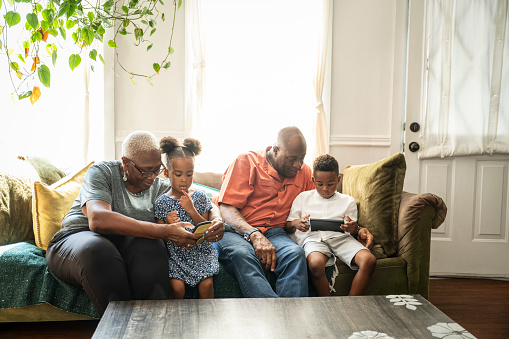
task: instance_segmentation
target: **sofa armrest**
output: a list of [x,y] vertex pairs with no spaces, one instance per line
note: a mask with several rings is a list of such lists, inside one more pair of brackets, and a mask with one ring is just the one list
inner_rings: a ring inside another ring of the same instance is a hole
[[407,273],[409,293],[413,293],[420,294],[426,298],[428,298],[430,253],[431,229],[436,229],[444,222],[447,212],[447,207],[441,198],[431,193],[416,194],[403,192],[400,205],[398,223],[398,248],[397,255],[403,258],[407,263]]

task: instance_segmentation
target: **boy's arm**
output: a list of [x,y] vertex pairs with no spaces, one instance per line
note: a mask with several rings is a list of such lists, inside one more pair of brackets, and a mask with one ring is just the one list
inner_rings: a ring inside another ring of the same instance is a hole
[[301,218],[296,219],[289,221],[287,221],[284,228],[286,232],[290,234],[295,232],[297,229],[303,232],[307,232],[308,231],[310,226],[309,221],[310,214],[307,215]]

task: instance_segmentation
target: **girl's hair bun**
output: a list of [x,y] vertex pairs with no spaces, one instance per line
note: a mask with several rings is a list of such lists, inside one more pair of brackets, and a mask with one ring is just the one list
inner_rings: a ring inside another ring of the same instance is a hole
[[193,152],[194,156],[196,156],[200,154],[202,149],[201,142],[196,139],[190,138],[186,138],[183,143],[184,146]]
[[163,137],[160,142],[160,147],[163,153],[167,154],[171,153],[174,149],[180,146],[178,141],[176,138],[169,136],[165,137]]

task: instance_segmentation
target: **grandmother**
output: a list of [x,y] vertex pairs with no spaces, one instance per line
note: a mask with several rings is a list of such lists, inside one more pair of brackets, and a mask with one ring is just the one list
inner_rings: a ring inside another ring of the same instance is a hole
[[[185,227],[193,227],[188,223],[179,222],[175,223],[157,224],[154,218],[153,206],[155,199],[169,189],[169,183],[157,176],[164,168],[161,161],[161,153],[158,140],[153,134],[143,131],[137,131],[127,136],[123,142],[121,161],[102,161],[90,167],[86,174],[79,194],[69,212],[63,220],[61,230],[55,234],[47,249],[46,258],[50,270],[59,278],[71,284],[82,286],[102,316],[110,301],[169,299],[169,278],[168,257],[165,242],[169,240],[185,250],[194,247],[201,234],[194,234],[186,231]],[[221,221],[215,221],[205,236],[206,240],[212,242],[222,238],[225,228]],[[215,208],[213,217],[219,217],[219,210]]]

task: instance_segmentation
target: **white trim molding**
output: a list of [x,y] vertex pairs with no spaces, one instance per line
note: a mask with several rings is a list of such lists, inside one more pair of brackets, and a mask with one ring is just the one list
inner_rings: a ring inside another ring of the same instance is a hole
[[[186,134],[182,131],[149,131],[151,132],[159,139],[160,139],[167,136],[172,136],[180,140],[184,139]],[[126,136],[130,134],[130,133],[134,131],[128,130],[118,130],[116,133],[115,138],[115,142],[118,143],[122,143]]]
[[341,146],[356,147],[391,147],[391,135],[359,135],[339,136],[335,136],[331,136],[330,141],[330,146],[333,147]]

